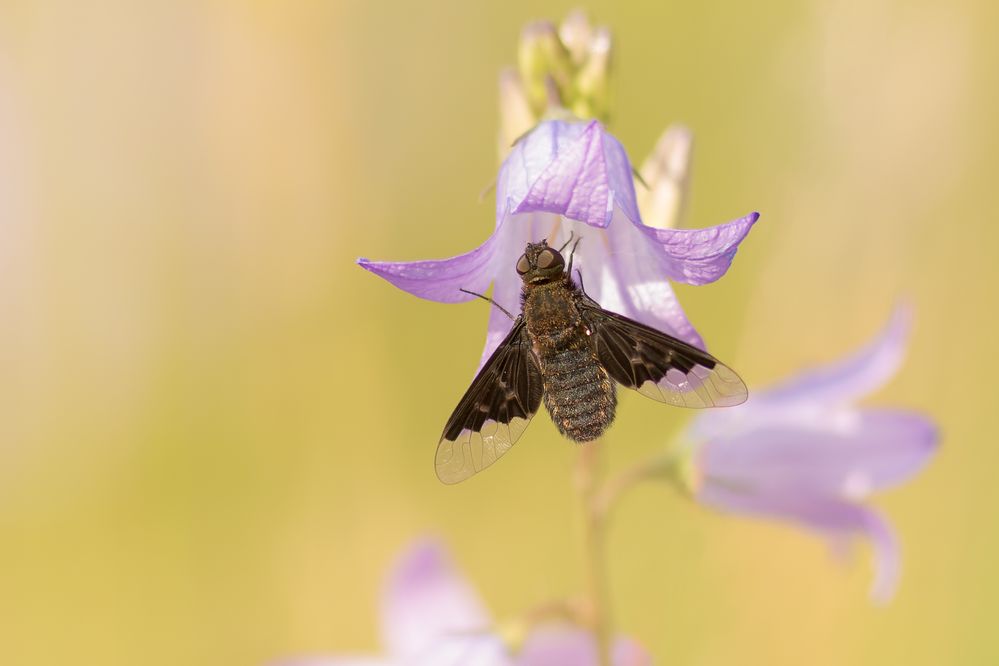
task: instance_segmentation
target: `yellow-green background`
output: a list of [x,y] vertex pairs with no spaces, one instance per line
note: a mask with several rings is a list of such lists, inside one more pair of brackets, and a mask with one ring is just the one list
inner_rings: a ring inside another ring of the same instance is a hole
[[[501,465],[457,488],[439,485],[430,464],[441,427],[470,378],[483,342],[487,305],[438,305],[410,297],[353,265],[355,257],[410,259],[453,255],[482,242],[493,224],[492,200],[476,201],[496,170],[496,73],[514,58],[519,27],[529,18],[564,16],[569,2],[79,2],[75,0],[6,0],[0,17],[0,664],[256,664],[289,654],[377,649],[376,598],[386,567],[410,539],[428,532],[442,535],[499,618],[580,587],[574,508],[567,472],[574,451],[542,417]],[[815,2],[594,2],[590,9],[618,38],[614,132],[639,162],[668,122],[684,121],[697,136],[690,225],[706,227],[759,209],[763,216],[723,280],[712,286],[678,289],[687,312],[714,349],[756,386],[852,350],[879,329],[900,294],[915,303],[917,319],[907,366],[872,402],[925,409],[942,425],[942,449],[923,475],[875,500],[891,517],[903,541],[904,571],[898,596],[886,609],[868,603],[869,550],[840,567],[820,540],[783,527],[717,516],[659,487],[642,488],[627,499],[611,532],[610,561],[616,623],[669,664],[988,664],[998,660],[999,488],[996,225],[998,12],[991,2]],[[661,447],[688,415],[627,394],[608,445],[614,467]]]

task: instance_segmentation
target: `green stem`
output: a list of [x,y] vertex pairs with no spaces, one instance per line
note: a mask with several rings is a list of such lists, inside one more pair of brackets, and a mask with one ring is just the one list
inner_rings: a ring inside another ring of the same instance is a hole
[[575,472],[576,488],[582,511],[582,537],[587,615],[588,623],[597,640],[600,666],[610,666],[611,617],[608,600],[606,557],[604,538],[605,534],[604,512],[599,508],[597,500],[600,472],[599,456],[601,439],[581,445]]
[[679,459],[676,453],[670,452],[656,455],[650,458],[635,463],[604,483],[599,492],[594,495],[594,509],[599,512],[605,517],[610,513],[623,494],[639,483],[647,480],[665,478],[673,481]]

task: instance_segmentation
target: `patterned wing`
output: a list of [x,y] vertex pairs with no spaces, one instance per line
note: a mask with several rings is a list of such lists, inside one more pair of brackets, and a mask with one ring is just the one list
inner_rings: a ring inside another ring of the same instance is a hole
[[603,309],[590,299],[578,305],[584,321],[593,337],[598,358],[611,377],[619,383],[655,400],[676,406],[692,408],[724,407],[742,404],[748,397],[746,386],[734,371],[707,353],[673,337],[623,316]]
[[448,421],[436,451],[435,464],[437,476],[443,483],[454,484],[464,480],[489,466],[513,446],[539,408],[543,392],[542,377],[531,347],[522,318],[518,318],[508,336],[503,340],[475,378]]

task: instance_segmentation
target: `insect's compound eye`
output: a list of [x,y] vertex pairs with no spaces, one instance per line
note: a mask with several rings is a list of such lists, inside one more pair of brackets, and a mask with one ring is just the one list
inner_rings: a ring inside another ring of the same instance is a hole
[[537,263],[538,268],[545,269],[551,267],[560,261],[560,258],[555,250],[547,249],[538,254]]
[[526,254],[522,255],[517,263],[516,268],[517,272],[522,275],[526,273],[530,270],[530,265]]

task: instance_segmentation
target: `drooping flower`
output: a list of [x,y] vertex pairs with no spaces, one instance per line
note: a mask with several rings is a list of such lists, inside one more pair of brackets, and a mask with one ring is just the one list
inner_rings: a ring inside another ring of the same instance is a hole
[[873,492],[904,482],[924,466],[937,448],[937,430],[932,420],[921,414],[907,410],[858,406],[855,402],[884,385],[897,372],[904,355],[910,315],[906,308],[899,308],[881,335],[853,356],[795,377],[768,390],[755,390],[745,405],[727,410],[714,410],[700,414],[687,434],[694,443],[694,494],[699,502],[724,511],[786,521],[821,533],[839,547],[856,535],[868,538],[874,549],[877,568],[871,596],[881,603],[892,598],[901,567],[897,541],[889,522],[876,510],[861,503]]
[[[699,285],[712,282],[725,274],[740,244],[758,218],[757,212],[718,226],[702,229],[663,229],[644,225],[637,205],[631,164],[622,145],[598,121],[576,122],[550,120],[541,123],[520,140],[501,165],[496,188],[496,228],[488,240],[473,251],[447,259],[409,262],[376,262],[361,258],[357,263],[416,296],[440,302],[463,302],[474,298],[459,289],[483,293],[493,284],[492,299],[511,312],[518,312],[521,282],[513,266],[528,243],[545,239],[556,248],[567,242],[571,234],[582,239],[573,260],[587,292],[601,305],[703,348],[703,341],[687,319],[667,280]],[[483,361],[508,332],[512,321],[493,308]]]
[[[285,662],[287,666],[474,666],[598,666],[596,643],[592,635],[582,629],[563,625],[543,625],[530,631],[520,649],[511,649],[495,631],[487,611],[471,585],[455,568],[448,554],[437,541],[428,540],[415,543],[405,552],[391,573],[382,599],[381,624],[384,656],[334,656],[299,659]],[[613,647],[612,662],[615,666],[651,666],[651,657],[639,646],[629,639],[619,639]]]

